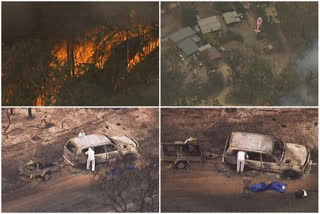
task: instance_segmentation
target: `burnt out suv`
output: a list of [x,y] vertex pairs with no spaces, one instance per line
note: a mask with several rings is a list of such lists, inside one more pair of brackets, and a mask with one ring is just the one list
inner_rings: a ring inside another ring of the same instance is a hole
[[122,159],[129,160],[136,159],[140,156],[138,151],[139,147],[138,142],[134,138],[130,138],[125,136],[114,136],[110,137],[102,134],[92,134],[73,138],[68,140],[64,147],[63,155],[64,161],[68,164],[72,166],[84,166],[87,160],[87,156],[85,153],[90,146],[95,152],[95,159],[96,163],[104,163],[109,161],[113,161],[118,159]]
[[281,173],[286,177],[298,177],[307,169],[311,162],[309,149],[305,146],[292,143],[285,143],[278,139],[271,136],[259,134],[243,132],[232,132],[228,138],[227,138],[222,159],[222,162],[228,163],[234,165],[236,165],[238,151],[244,151],[248,156],[245,163],[245,166],[252,169],[269,171]]

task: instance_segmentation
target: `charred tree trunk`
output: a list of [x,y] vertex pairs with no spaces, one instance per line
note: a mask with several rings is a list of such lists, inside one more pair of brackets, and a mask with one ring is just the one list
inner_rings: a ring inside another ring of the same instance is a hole
[[34,119],[33,115],[32,114],[32,109],[30,108],[28,108],[28,115],[27,119],[29,120]]
[[72,77],[74,76],[74,71],[75,67],[74,62],[74,43],[72,38],[71,40],[67,41],[67,54],[68,62],[69,72],[70,70],[69,76]]

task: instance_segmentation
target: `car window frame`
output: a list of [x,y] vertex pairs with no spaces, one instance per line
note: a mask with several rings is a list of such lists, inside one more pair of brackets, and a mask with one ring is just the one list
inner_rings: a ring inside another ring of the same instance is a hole
[[[104,143],[103,145],[99,145],[95,146],[92,147],[95,153],[95,155],[106,154],[107,153],[106,146]],[[103,147],[104,148],[104,152],[100,153],[97,153],[95,149],[97,147]]]

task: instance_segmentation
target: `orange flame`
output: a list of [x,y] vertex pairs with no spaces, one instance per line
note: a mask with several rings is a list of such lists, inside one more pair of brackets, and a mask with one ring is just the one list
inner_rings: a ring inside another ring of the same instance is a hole
[[[149,34],[153,28],[150,26],[145,26],[134,24],[132,24],[132,29],[128,31],[123,30],[119,32],[114,31],[114,30],[104,35],[102,39],[98,42],[98,35],[107,30],[104,26],[99,26],[89,33],[85,34],[86,38],[91,38],[86,41],[81,40],[83,39],[77,39],[73,47],[74,73],[76,77],[83,75],[86,71],[79,69],[79,65],[86,63],[95,63],[98,68],[102,68],[105,63],[111,55],[113,50],[116,46],[130,38],[137,37],[141,31],[145,35]],[[52,54],[56,60],[49,63],[50,67],[58,69],[64,65],[68,62],[67,41],[60,41],[53,47]],[[138,52],[128,63],[127,67],[129,72],[133,69],[133,67],[142,61],[155,49],[159,46],[159,40],[158,38],[151,41]],[[54,78],[51,79],[56,83],[56,87],[53,92],[54,94],[51,99],[51,103],[55,104],[56,100],[56,94],[58,94],[64,83],[59,82]],[[40,95],[36,101],[36,106],[41,106],[45,104],[44,97]],[[135,11],[131,11],[130,18],[131,16],[131,21],[135,19]],[[101,55],[96,55],[96,50],[102,50],[103,54]],[[64,79],[65,80],[69,77],[66,75]]]

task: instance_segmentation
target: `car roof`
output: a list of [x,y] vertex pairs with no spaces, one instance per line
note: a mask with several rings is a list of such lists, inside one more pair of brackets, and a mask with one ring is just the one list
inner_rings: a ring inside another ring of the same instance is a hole
[[87,148],[87,147],[103,145],[108,144],[112,144],[111,140],[106,136],[101,134],[93,134],[89,135],[85,135],[80,137],[76,137],[69,140],[72,142],[79,148]]
[[233,148],[234,149],[247,151],[260,152],[270,154],[272,154],[274,146],[274,138],[271,136],[253,133],[241,132],[232,132],[230,137],[229,146]]

